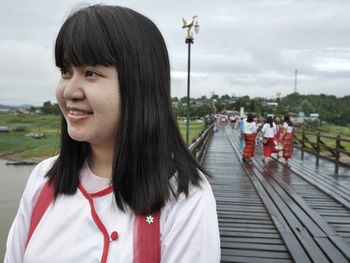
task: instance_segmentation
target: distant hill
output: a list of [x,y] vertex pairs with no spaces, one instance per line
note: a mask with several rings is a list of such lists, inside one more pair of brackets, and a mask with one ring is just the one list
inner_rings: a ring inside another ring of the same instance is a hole
[[14,106],[12,106],[0,104],[0,109],[5,109],[14,108]]
[[10,109],[23,108],[28,110],[33,106],[29,104],[15,105],[8,105],[0,104],[0,109]]

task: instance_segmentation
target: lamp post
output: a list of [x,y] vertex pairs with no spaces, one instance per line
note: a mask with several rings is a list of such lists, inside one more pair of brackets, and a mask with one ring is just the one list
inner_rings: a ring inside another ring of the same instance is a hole
[[192,29],[194,28],[196,35],[199,31],[198,17],[197,16],[193,16],[191,23],[188,24],[184,18],[181,20],[183,20],[183,24],[182,28],[187,28],[187,34],[186,38],[185,43],[188,44],[188,68],[187,89],[187,114],[186,133],[186,144],[189,145],[189,123],[190,103],[190,70],[191,44],[193,44],[193,36]]

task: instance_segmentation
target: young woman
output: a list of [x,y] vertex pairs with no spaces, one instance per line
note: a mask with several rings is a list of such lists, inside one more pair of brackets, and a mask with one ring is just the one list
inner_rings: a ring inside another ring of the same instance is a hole
[[170,69],[167,51],[163,38],[155,25],[147,18],[131,9],[115,6],[105,6],[95,5],[78,10],[71,14],[61,28],[55,43],[55,61],[62,74],[55,93],[62,112],[61,146],[59,155],[41,162],[33,171],[25,189],[17,215],[9,232],[5,262],[211,262],[220,262],[220,244],[215,200],[210,186],[201,168],[189,152],[183,141],[172,112],[170,96]]
[[244,119],[242,116],[239,121],[240,138],[243,139],[244,137]]
[[275,124],[271,116],[269,116],[268,118],[267,116],[266,122],[263,126],[261,130],[263,137],[263,151],[264,161],[267,162],[271,159],[271,155],[273,151],[274,153],[275,146],[276,146],[274,142],[276,133],[277,133],[277,129]]
[[288,160],[291,158],[293,151],[293,135],[294,131],[293,128],[293,124],[291,121],[289,116],[287,115],[285,115],[284,120],[282,131],[280,138],[281,142],[283,146],[283,158],[280,159],[280,161],[284,164],[288,164]]
[[255,140],[257,135],[257,127],[255,122],[254,121],[254,116],[250,113],[249,113],[246,121],[244,124],[244,132],[245,146],[243,150],[242,159],[243,162],[249,161],[251,157],[254,157],[255,144],[256,144]]
[[279,158],[279,156],[282,156],[282,152],[283,146],[280,141],[280,137],[282,128],[283,127],[281,121],[280,117],[276,116],[278,117],[275,117],[274,122],[276,126],[276,133],[274,138],[274,142],[275,146],[273,150],[273,153],[277,153],[277,158]]

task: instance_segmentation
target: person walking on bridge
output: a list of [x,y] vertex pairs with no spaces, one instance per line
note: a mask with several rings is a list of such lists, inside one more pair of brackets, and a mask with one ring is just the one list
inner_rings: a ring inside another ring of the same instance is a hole
[[276,133],[274,138],[274,142],[275,146],[273,149],[272,153],[276,153],[278,158],[282,156],[282,151],[283,147],[280,141],[280,137],[282,128],[282,125],[280,117],[276,116],[274,120],[274,124],[276,125]]
[[275,124],[271,116],[268,116],[266,120],[266,122],[263,126],[261,130],[263,137],[263,151],[264,161],[267,162],[271,160],[271,155],[273,151],[274,153],[275,146],[276,146],[274,142],[275,136],[277,132],[277,129]]
[[283,158],[280,158],[280,162],[283,164],[287,165],[288,164],[288,160],[292,157],[293,149],[293,142],[294,130],[292,121],[290,119],[289,115],[285,115],[280,140],[283,146]]
[[244,124],[244,134],[245,146],[243,150],[242,159],[243,162],[249,161],[251,157],[254,157],[255,143],[256,145],[257,127],[255,121],[254,123],[254,118],[253,114],[249,113],[246,121]]

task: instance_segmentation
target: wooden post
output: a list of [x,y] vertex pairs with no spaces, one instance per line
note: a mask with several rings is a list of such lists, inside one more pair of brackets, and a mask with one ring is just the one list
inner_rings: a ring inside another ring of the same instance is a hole
[[196,159],[197,159],[197,149],[198,151],[197,147],[195,148],[191,151],[192,156]]
[[339,153],[340,145],[340,136],[339,134],[336,138],[336,151],[335,160],[336,158],[335,167],[335,173],[337,176],[339,171],[339,167],[340,151]]
[[301,158],[303,161],[304,157],[304,153],[305,141],[305,129],[306,128],[302,127],[302,138],[301,153]]
[[316,150],[317,148],[316,152],[317,150],[316,159],[316,165],[319,166],[319,162],[320,150],[320,132],[317,132],[316,143],[317,143]]

